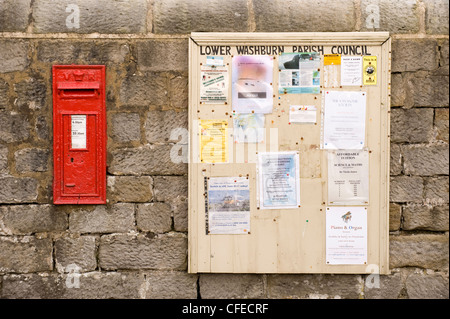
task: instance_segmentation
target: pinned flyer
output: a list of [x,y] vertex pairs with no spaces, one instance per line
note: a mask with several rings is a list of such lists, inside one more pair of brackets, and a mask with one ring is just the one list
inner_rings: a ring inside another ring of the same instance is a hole
[[354,56],[342,56],[341,61],[341,86],[362,86],[362,61],[363,61],[362,57]]
[[292,123],[296,123],[313,124],[317,122],[317,110],[315,106],[313,105],[291,105],[290,107],[289,118],[289,122]]
[[360,264],[367,264],[367,208],[363,207],[328,207],[326,210],[326,263],[331,265]]
[[221,104],[226,104],[228,101],[228,67],[202,66],[200,74],[201,78],[200,85],[200,102],[208,104],[214,104],[212,103]]
[[224,59],[223,57],[215,56],[207,56],[206,59],[206,65],[211,66],[223,66],[224,64]]
[[224,163],[228,162],[228,142],[227,131],[228,125],[227,120],[200,120],[200,161],[203,163]]
[[308,53],[284,53],[279,56],[279,94],[288,93],[307,93],[316,94],[320,93],[320,54],[316,52],[312,52]]
[[364,56],[363,59],[363,84],[366,85],[376,85],[377,83],[377,57],[375,56]]

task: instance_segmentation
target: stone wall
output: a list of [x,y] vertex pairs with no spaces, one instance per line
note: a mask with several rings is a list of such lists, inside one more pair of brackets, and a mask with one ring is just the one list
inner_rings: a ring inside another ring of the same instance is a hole
[[[132,0],[128,1],[48,0],[0,0],[0,298],[381,298],[448,298],[449,158],[449,0],[341,0],[337,1],[275,0]],[[176,141],[169,136],[173,128],[187,127],[188,89],[188,37],[191,31],[236,32],[390,31],[392,38],[391,184],[390,199],[390,266],[393,274],[377,277],[361,275],[246,275],[212,274],[191,275],[187,273],[187,164],[174,164],[170,159],[170,149]],[[107,205],[52,205],[52,101],[51,68],[53,64],[104,64],[107,68],[106,98],[108,131],[107,152]]]

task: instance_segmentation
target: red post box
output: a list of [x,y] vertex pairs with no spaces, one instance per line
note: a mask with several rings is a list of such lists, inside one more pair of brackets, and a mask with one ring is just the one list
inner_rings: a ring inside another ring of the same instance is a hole
[[105,65],[71,65],[67,66],[55,65],[53,69],[53,147],[54,169],[53,196],[54,204],[106,204],[106,110],[105,99]]

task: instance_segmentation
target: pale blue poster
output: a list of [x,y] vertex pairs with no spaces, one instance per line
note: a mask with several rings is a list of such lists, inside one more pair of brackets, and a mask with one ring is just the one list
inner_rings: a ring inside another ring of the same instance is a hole
[[299,156],[298,152],[267,152],[258,154],[259,186],[259,201],[260,209],[279,209],[298,208],[300,204],[300,189],[299,166]]
[[235,143],[259,143],[263,142],[264,138],[264,124],[265,118],[264,114],[238,114],[233,117],[234,131],[233,130],[234,138]]

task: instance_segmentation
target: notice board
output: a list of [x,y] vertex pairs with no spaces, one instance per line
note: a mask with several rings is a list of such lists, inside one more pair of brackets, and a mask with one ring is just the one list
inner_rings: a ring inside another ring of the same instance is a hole
[[356,33],[191,33],[189,51],[189,238],[188,269],[190,273],[338,273],[359,274],[376,272],[382,274],[389,274],[389,212],[390,78],[391,44],[388,32],[360,32]]

